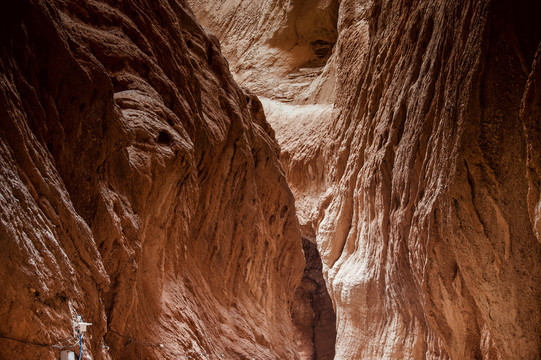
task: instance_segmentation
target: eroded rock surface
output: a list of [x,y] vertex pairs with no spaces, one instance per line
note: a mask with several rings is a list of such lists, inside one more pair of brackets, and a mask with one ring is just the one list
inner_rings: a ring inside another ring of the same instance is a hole
[[[331,55],[337,36],[338,0],[298,0],[281,2],[272,0],[239,1],[235,2],[224,0],[213,1],[209,0],[188,0],[199,20],[216,34],[222,43],[224,54],[230,63],[232,72],[239,83],[255,92],[258,96],[290,102],[299,100],[301,92],[306,99],[312,93],[309,88],[313,81],[323,72],[329,72],[333,70],[324,66]],[[332,81],[326,89],[327,93],[333,93]],[[321,92],[323,87],[318,86],[316,91]]]
[[[541,268],[539,167],[540,149],[539,51],[541,32],[536,15],[540,6],[530,1],[509,2],[485,1],[471,3],[460,1],[340,1],[339,5],[334,48],[322,71],[306,85],[301,81],[295,90],[280,61],[270,62],[268,72],[251,72],[250,59],[272,58],[283,48],[272,41],[285,20],[276,13],[295,19],[289,10],[303,1],[272,2],[260,0],[249,6],[260,7],[259,32],[226,11],[220,12],[202,6],[204,22],[224,40],[225,35],[247,39],[245,28],[265,41],[251,42],[251,49],[229,57],[235,74],[242,84],[271,100],[262,100],[283,149],[282,160],[299,205],[303,236],[315,238],[323,261],[323,270],[337,314],[336,359],[539,359],[541,346]],[[259,84],[269,80],[273,90],[280,75],[289,89],[283,97]],[[250,14],[248,2],[236,2],[236,13]],[[281,60],[300,70],[296,62],[284,55]],[[258,34],[267,30],[267,39]]]
[[[337,68],[342,65],[337,59],[336,43],[338,35],[337,29],[339,1],[331,0],[278,2],[271,0],[243,1],[236,2],[201,0],[189,0],[199,20],[213,31],[220,40],[234,76],[237,81],[260,97],[268,120],[276,132],[281,148],[281,161],[286,173],[286,177],[295,197],[297,214],[305,244],[315,243],[316,236],[313,219],[317,217],[317,204],[329,187],[333,170],[330,160],[336,144],[328,137],[337,113],[333,105],[337,83],[344,80]],[[319,257],[317,250],[304,247],[307,266],[303,280],[293,304],[293,319],[299,332],[297,338],[301,359],[331,359],[334,355],[334,344],[336,335],[334,310],[327,300],[326,287],[323,283],[314,283],[315,278],[322,278],[321,267],[309,265],[314,262],[313,251]],[[316,323],[324,317],[325,325]]]
[[17,1],[1,12],[0,151],[0,274],[0,353],[3,358],[58,358],[58,349],[38,345],[54,344],[73,336],[70,320],[78,313],[93,324],[84,342],[85,356],[97,359],[177,359],[181,358],[214,359],[297,359],[288,303],[302,275],[303,261],[293,199],[278,159],[279,151],[258,99],[240,89],[233,81],[216,39],[203,31],[184,1]]
[[[358,91],[350,95],[348,109],[341,117],[335,133],[344,135],[335,163],[344,165],[338,176],[339,181],[323,204],[318,223],[318,241],[337,310],[338,328],[337,358],[397,357],[534,359],[539,357],[541,250],[528,215],[527,196],[528,191],[526,158],[527,142],[519,112],[534,53],[541,37],[529,13],[534,10],[531,4],[498,4],[485,1],[474,6],[451,2],[402,4],[384,1],[372,3],[367,16],[370,37],[368,54],[363,61]],[[348,342],[355,337],[367,339],[358,343]]]

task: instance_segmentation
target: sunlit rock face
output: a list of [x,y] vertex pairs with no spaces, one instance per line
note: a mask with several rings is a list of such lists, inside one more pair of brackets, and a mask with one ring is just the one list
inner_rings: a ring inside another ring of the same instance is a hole
[[[540,344],[540,268],[541,248],[534,231],[537,185],[527,162],[539,157],[538,146],[531,136],[540,122],[533,126],[520,117],[520,108],[540,35],[528,7],[487,2],[471,5],[454,2],[420,2],[402,3],[386,1],[372,3],[366,15],[368,23],[368,52],[359,65],[363,69],[357,81],[357,91],[349,94],[346,109],[335,128],[337,136],[342,136],[336,159],[336,182],[322,205],[318,220],[317,238],[337,312],[338,329],[337,358],[490,358],[521,359],[538,357]],[[522,116],[532,116],[532,104]]]
[[[305,43],[299,37],[293,45],[280,46],[279,38],[301,1],[274,2],[270,1],[236,2],[233,12],[231,2],[193,1],[195,11],[223,42],[234,73],[241,83],[263,97],[263,104],[283,150],[281,158],[298,206],[303,236],[315,239],[322,258],[324,275],[336,310],[337,322],[336,359],[538,359],[541,347],[541,324],[540,159],[539,48],[541,33],[536,16],[539,6],[527,1],[511,2],[484,1],[472,3],[457,1],[341,1],[338,5],[334,46],[324,65],[309,79],[295,75],[303,72],[306,56],[293,50]],[[321,10],[323,2],[315,2],[312,8]],[[269,61],[261,68],[257,66],[263,58]]]
[[237,87],[221,54],[217,39],[201,29],[185,1],[37,1],[21,0],[1,12],[0,72],[0,220],[0,357],[8,359],[59,359],[59,349],[34,344],[51,345],[73,337],[71,320],[76,314],[93,323],[83,341],[85,358],[104,359],[296,359],[297,353],[288,305],[301,278],[304,264],[294,202],[278,158],[279,150],[258,98]]
[[299,99],[299,94],[307,89],[315,77],[322,71],[322,67],[331,54],[337,35],[336,24],[338,16],[338,0],[296,0],[278,1],[272,0],[238,1],[216,0],[188,0],[200,21],[217,35],[221,42],[232,72],[240,83],[260,96],[287,101],[293,101]]

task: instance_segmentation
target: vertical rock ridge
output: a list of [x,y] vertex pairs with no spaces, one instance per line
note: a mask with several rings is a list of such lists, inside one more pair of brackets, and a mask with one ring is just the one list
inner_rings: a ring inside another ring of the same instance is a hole
[[[333,191],[332,200],[320,218],[317,236],[336,308],[338,325],[337,358],[484,358],[494,356],[505,358],[535,358],[538,350],[536,325],[526,319],[539,317],[538,254],[526,216],[525,144],[518,112],[526,80],[514,38],[513,20],[508,20],[510,6],[486,2],[468,6],[446,3],[414,2],[411,6],[383,1],[371,3],[369,23],[369,50],[359,82],[359,93],[352,93],[335,133],[351,135],[342,145],[346,155],[336,160],[345,164],[343,175]],[[368,341],[354,344],[349,339],[360,337]],[[343,245],[336,241],[347,234]]]
[[[185,1],[88,1],[25,1],[6,12],[1,47],[2,86],[1,115],[2,196],[1,201],[2,290],[0,335],[34,343],[53,344],[73,336],[70,320],[78,313],[93,324],[83,342],[86,356],[93,358],[177,358],[181,357],[247,359],[297,358],[288,304],[302,275],[303,261],[293,198],[284,177],[274,133],[266,121],[259,100],[236,86],[220,53],[218,41],[199,26]],[[1,338],[0,353],[7,358],[58,358],[58,350]]]
[[[319,1],[315,2],[297,1],[276,2],[267,0],[234,3],[223,1],[190,0],[190,4],[200,21],[214,32],[221,42],[235,78],[261,98],[266,115],[276,134],[281,147],[280,159],[285,170],[286,177],[296,199],[296,211],[305,245],[315,243],[316,236],[314,222],[317,211],[318,203],[328,190],[335,171],[328,160],[335,151],[335,141],[321,142],[322,138],[332,130],[331,123],[338,113],[333,106],[336,84],[340,81],[351,81],[336,69],[343,64],[337,58],[337,53],[357,51],[353,49],[337,50],[339,18],[339,1]],[[297,338],[301,359],[328,359],[334,357],[335,325],[334,309],[329,305],[326,287],[322,282],[321,266],[316,266],[317,250],[305,246],[306,268],[304,277],[293,305],[293,319],[298,331]],[[319,319],[325,319],[324,324],[318,324]]]

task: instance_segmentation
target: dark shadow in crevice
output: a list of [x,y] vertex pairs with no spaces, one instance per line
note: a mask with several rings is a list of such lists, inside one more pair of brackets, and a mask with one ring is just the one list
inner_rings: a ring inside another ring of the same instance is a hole
[[303,278],[301,283],[297,289],[292,307],[292,317],[296,330],[296,338],[301,360],[331,360],[334,358],[336,337],[336,318],[331,299],[326,287],[322,272],[322,264],[319,253],[315,244],[308,240],[303,239],[303,248],[305,256],[306,264]]

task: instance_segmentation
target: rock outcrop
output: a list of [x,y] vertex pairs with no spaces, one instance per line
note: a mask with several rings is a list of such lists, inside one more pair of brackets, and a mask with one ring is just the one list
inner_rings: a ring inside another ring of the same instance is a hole
[[[215,37],[209,35],[199,26],[184,0],[174,1],[54,1],[20,0],[0,13],[0,75],[0,221],[0,353],[3,358],[58,359],[58,349],[49,346],[73,337],[71,320],[77,313],[93,324],[84,340],[85,357],[97,359],[211,359],[293,359],[297,357],[288,305],[304,269],[294,203],[278,159],[279,151],[258,99],[235,85]],[[69,348],[75,341],[60,344]]]
[[[282,160],[299,208],[304,237],[315,238],[323,261],[323,270],[337,314],[336,359],[539,359],[541,346],[541,322],[540,161],[539,47],[541,32],[536,16],[540,9],[533,2],[405,0],[339,1],[334,49],[321,71],[307,83],[301,77],[297,89],[290,89],[291,81],[307,57],[292,50],[293,61],[284,50],[296,49],[287,42],[275,42],[295,17],[293,10],[304,1],[273,2],[269,1],[235,2],[235,17],[227,9],[231,2],[200,1],[201,19],[222,39],[258,39],[236,47],[240,55],[224,41],[236,79],[259,95],[272,98],[263,102],[283,150]],[[250,6],[263,10],[257,28],[240,17],[252,19]],[[250,64],[269,58],[269,68],[265,73]],[[289,91],[280,91],[276,84],[281,76]],[[269,88],[261,84],[269,79]]]
[[[530,1],[333,0],[235,1],[188,0],[201,21],[217,35],[206,34],[184,1],[125,1],[22,0],[0,14],[0,183],[0,289],[0,354],[6,358],[57,358],[58,349],[49,346],[73,337],[70,320],[77,314],[94,323],[83,343],[88,355],[95,359],[127,358],[329,359],[444,359],[540,359],[541,342],[541,29],[538,25],[539,6]],[[221,40],[234,77],[248,90],[236,86],[217,41]],[[302,275],[301,232],[307,264],[301,286],[294,291]],[[277,133],[281,155],[263,110]],[[295,206],[284,173],[295,196]]]
[[527,160],[528,198],[528,209],[533,230],[539,242],[541,242],[541,195],[540,191],[541,183],[541,140],[541,100],[541,45],[537,50],[531,72],[528,79],[527,86],[522,105],[521,114],[526,138]]

